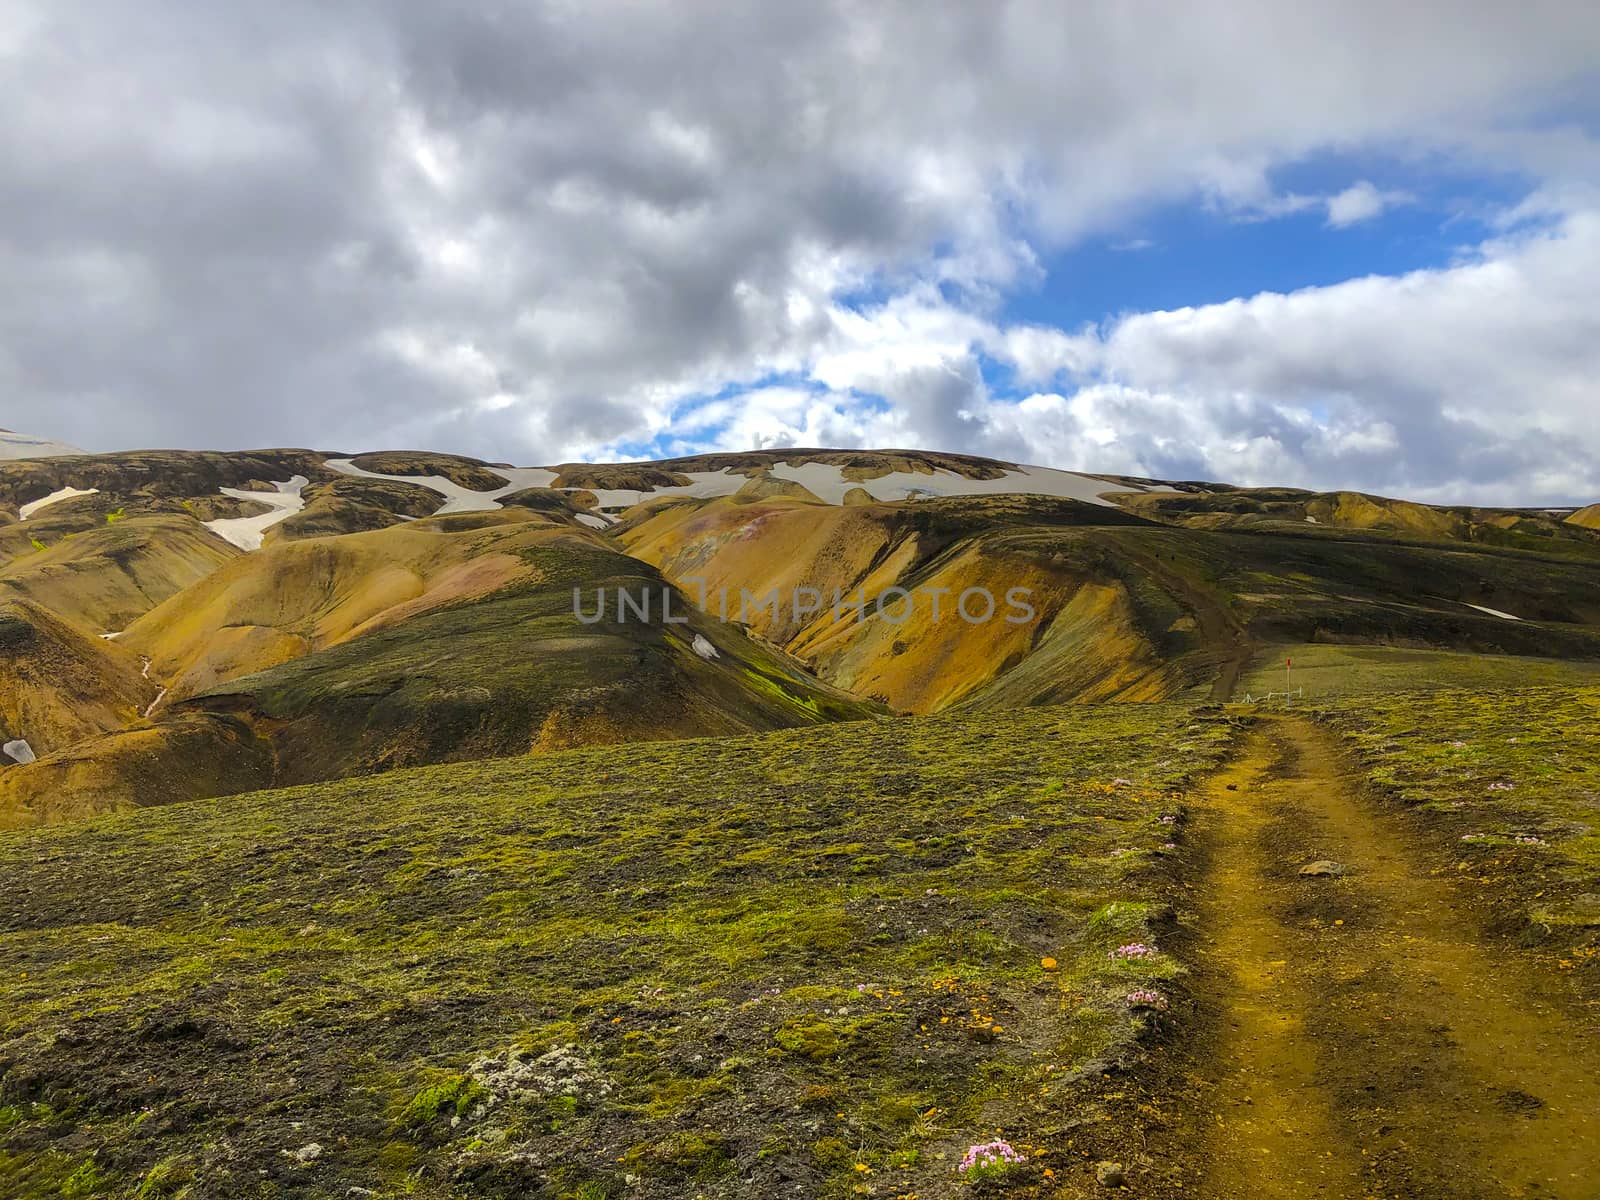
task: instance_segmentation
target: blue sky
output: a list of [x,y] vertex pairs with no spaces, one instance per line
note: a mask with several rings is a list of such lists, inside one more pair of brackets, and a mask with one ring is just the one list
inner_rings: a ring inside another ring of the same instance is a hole
[[[1336,191],[1365,178],[1386,189],[1412,190],[1418,199],[1391,207],[1375,217],[1343,227],[1331,227],[1322,208],[1275,217],[1245,218],[1210,208],[1201,200],[1168,205],[1116,232],[1045,257],[1043,282],[1008,295],[1003,313],[1005,319],[1073,328],[1134,312],[1213,304],[1266,291],[1284,292],[1332,284],[1364,275],[1396,275],[1423,268],[1446,266],[1491,234],[1490,219],[1519,195],[1490,181],[1460,181],[1442,197],[1436,184],[1416,179],[1390,182],[1381,175],[1354,173],[1319,184]],[[1320,185],[1284,180],[1284,190],[1297,192]]]

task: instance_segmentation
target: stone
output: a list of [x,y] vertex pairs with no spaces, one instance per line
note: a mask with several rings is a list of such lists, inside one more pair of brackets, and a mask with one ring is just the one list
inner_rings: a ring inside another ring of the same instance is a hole
[[1343,876],[1346,872],[1346,868],[1341,864],[1331,860],[1319,860],[1301,867],[1298,872],[1299,876],[1312,878],[1333,877]]
[[1099,1184],[1108,1188],[1120,1188],[1126,1186],[1126,1172],[1124,1166],[1120,1162],[1103,1161],[1096,1166],[1096,1178]]

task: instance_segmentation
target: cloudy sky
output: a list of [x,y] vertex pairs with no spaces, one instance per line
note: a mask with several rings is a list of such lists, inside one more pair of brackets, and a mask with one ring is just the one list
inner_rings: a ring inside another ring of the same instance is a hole
[[1264,2],[818,3],[236,3],[0,1],[0,424],[99,450],[135,447],[428,447],[529,464],[771,445],[921,446],[1092,470],[1526,503],[1600,498],[1600,7],[1585,3]]

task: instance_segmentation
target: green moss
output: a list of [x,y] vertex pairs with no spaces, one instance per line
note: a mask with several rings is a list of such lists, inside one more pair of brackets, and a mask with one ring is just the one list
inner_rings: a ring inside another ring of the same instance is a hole
[[786,688],[776,680],[759,671],[747,667],[742,669],[744,677],[755,687],[757,691],[800,708],[814,715],[821,715],[819,702],[816,697],[798,695]]
[[1504,690],[1466,689],[1389,694],[1323,704],[1318,715],[1339,730],[1362,761],[1373,789],[1411,810],[1421,831],[1433,839],[1441,868],[1450,871],[1526,930],[1527,940],[1546,945],[1558,970],[1582,972],[1600,984],[1600,840],[1600,799],[1594,783],[1600,776],[1600,688],[1547,687]]
[[94,1162],[86,1161],[61,1183],[60,1195],[67,1198],[84,1197],[108,1194],[113,1190],[114,1181],[102,1173]]
[[180,1156],[174,1156],[162,1160],[148,1170],[140,1182],[136,1195],[137,1200],[176,1200],[183,1195],[194,1177],[193,1168],[187,1159]]
[[488,1094],[482,1086],[468,1076],[459,1075],[426,1087],[417,1092],[406,1106],[400,1118],[401,1125],[407,1128],[421,1128],[431,1125],[442,1116],[466,1117],[475,1106],[487,1099]]
[[814,1060],[830,1059],[837,1056],[843,1048],[844,1042],[831,1026],[825,1022],[811,1019],[787,1022],[775,1032],[774,1039],[779,1046],[789,1053]]
[[719,1133],[704,1130],[678,1131],[657,1141],[633,1147],[624,1157],[628,1163],[660,1173],[684,1176],[703,1182],[715,1181],[729,1174],[734,1169],[725,1138]]
[[[0,871],[31,906],[0,983],[17,1068],[64,1097],[114,1052],[124,1081],[110,1099],[62,1114],[16,1106],[0,1113],[8,1140],[66,1137],[143,1162],[192,1159],[194,1144],[227,1137],[235,1172],[283,1171],[282,1151],[320,1140],[348,1173],[396,1194],[461,1167],[510,1172],[519,1149],[574,1168],[551,1193],[618,1184],[603,1170],[720,1181],[735,1162],[753,1195],[781,1192],[783,1179],[811,1179],[817,1196],[843,1196],[894,1161],[917,1179],[945,1171],[929,1144],[984,1136],[1000,1109],[1018,1139],[1063,1120],[1040,1089],[1136,1037],[1104,962],[1108,946],[1155,939],[1154,923],[1169,901],[1159,871],[1129,869],[1111,851],[1128,847],[1148,863],[1172,832],[1156,820],[1228,748],[1234,729],[1221,715],[1153,705],[868,721],[751,736],[619,747],[408,771],[0,836]],[[457,1137],[447,1127],[482,1101],[467,1064],[511,1045],[536,1053],[567,1046],[578,1073],[535,1095],[503,1098]],[[0,1195],[53,1196],[82,1154],[45,1179],[37,1152],[0,1162]],[[197,1114],[182,1135],[163,1117],[177,1088]],[[834,1138],[846,1148],[834,1166],[819,1167],[812,1145]],[[200,1162],[195,1194],[227,1187]]]

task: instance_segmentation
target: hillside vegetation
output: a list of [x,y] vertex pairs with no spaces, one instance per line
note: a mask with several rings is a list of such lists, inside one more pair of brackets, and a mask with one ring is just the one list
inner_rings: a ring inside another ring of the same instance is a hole
[[[1094,476],[912,450],[776,450],[639,463],[517,468],[423,450],[341,455],[292,449],[236,453],[153,451],[0,462],[0,603],[24,604],[75,649],[59,679],[36,668],[1,715],[49,761],[0,769],[0,826],[403,767],[646,740],[812,725],[878,713],[1016,709],[1037,704],[1225,700],[1257,690],[1288,653],[1359,665],[1362,684],[1406,682],[1403,654],[1491,656],[1503,672],[1578,679],[1600,660],[1600,533],[1546,512],[1421,505],[1383,497]],[[616,589],[655,598],[654,620],[617,620]],[[595,625],[577,620],[572,597],[595,604],[608,588],[612,610]],[[1478,678],[1460,658],[1429,658],[1445,678]],[[1305,679],[1339,692],[1344,672],[1331,667]],[[686,622],[660,620],[663,595]]]
[[1180,968],[1160,947],[1169,927],[1167,892],[1183,841],[1184,790],[1230,743],[1227,722],[1177,707],[1075,707],[996,715],[857,722],[821,729],[464,765],[191,804],[1,838],[0,1191],[17,1198],[73,1195],[346,1197],[352,1189],[436,1197],[945,1194],[967,1146],[1002,1133],[1029,1158],[1011,1182],[1041,1195],[1102,1150],[1094,1114],[1114,1100],[1100,1074],[1163,1020],[1151,994],[1171,988]]
[[1366,766],[1371,787],[1404,807],[1433,845],[1444,868],[1473,883],[1497,924],[1525,942],[1546,947],[1559,970],[1582,974],[1590,987],[1600,989],[1600,738],[1600,685],[1503,690],[1478,688],[1372,697],[1327,708],[1324,718],[1341,732]]
[[336,456],[296,450],[224,455],[161,452],[0,463],[0,735],[31,739],[38,758],[0,771],[0,1196],[170,1199],[362,1196],[566,1200],[1011,1196],[1384,1195],[1439,1200],[1503,1191],[1586,1200],[1600,1113],[1593,1006],[1600,991],[1600,534],[1560,512],[1428,506],[1366,495],[1118,479],[910,451],[767,451],[646,463],[517,468],[421,451]]

